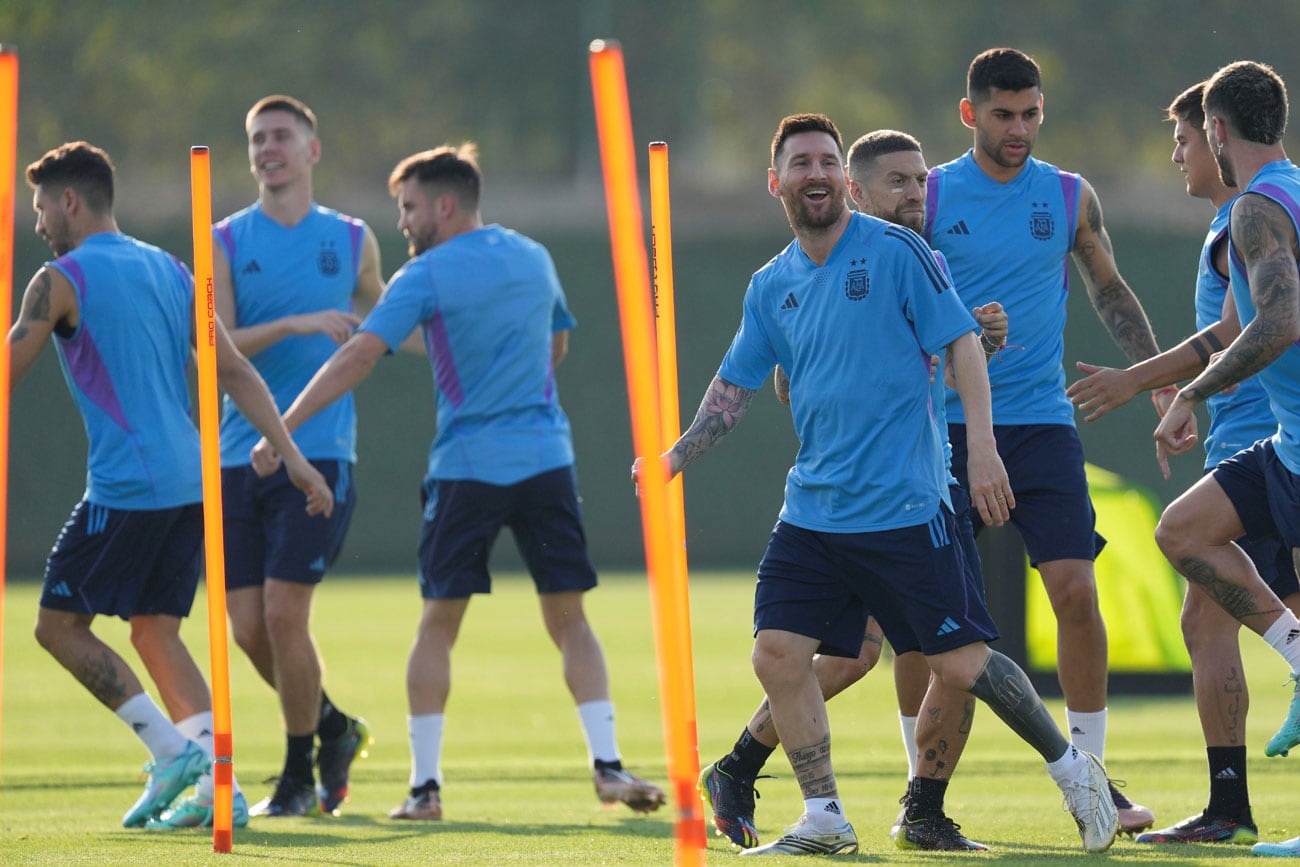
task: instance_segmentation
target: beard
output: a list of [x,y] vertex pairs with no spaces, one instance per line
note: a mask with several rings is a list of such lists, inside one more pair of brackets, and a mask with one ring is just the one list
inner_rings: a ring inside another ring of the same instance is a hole
[[824,211],[819,214],[814,212],[803,198],[803,191],[801,190],[785,202],[790,222],[797,231],[818,231],[830,228],[839,220],[846,206],[847,194],[841,191],[838,195],[833,191],[829,192]]
[[904,212],[901,204],[889,218],[889,221],[897,225],[905,227],[920,235],[924,227],[924,212]]
[[73,250],[74,246],[66,232],[56,231],[52,232],[48,230],[42,237],[48,245],[56,258],[65,255]]
[[1026,140],[1019,142],[1025,145],[1026,149],[1024,155],[1017,157],[1007,157],[1002,154],[1002,142],[995,142],[981,136],[979,142],[981,150],[996,164],[1004,168],[1018,168],[1024,165],[1032,153],[1033,143]]
[[1220,178],[1226,186],[1233,187],[1237,187],[1237,180],[1235,172],[1230,164],[1220,150],[1215,150],[1215,159],[1218,166]]
[[415,257],[439,244],[436,231],[430,234],[424,235],[408,234],[408,252],[410,257]]

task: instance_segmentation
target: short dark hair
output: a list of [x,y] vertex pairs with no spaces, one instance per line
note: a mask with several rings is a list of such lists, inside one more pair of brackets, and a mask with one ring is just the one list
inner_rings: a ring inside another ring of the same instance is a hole
[[477,162],[477,146],[472,142],[465,142],[458,146],[447,145],[413,154],[400,161],[390,174],[388,182],[389,191],[394,196],[406,180],[415,178],[420,184],[434,186],[453,194],[464,207],[477,209],[482,189],[482,173]]
[[1288,111],[1288,101],[1284,82],[1270,66],[1252,61],[1237,61],[1222,68],[1212,76],[1205,86],[1203,109],[1206,115],[1220,114],[1235,131],[1247,141],[1267,145],[1279,143],[1285,131]]
[[771,144],[771,166],[776,167],[779,154],[786,140],[794,135],[807,132],[823,132],[829,134],[835,141],[841,157],[844,152],[843,139],[837,127],[826,115],[818,113],[804,113],[785,117],[780,122]]
[[247,128],[257,116],[270,111],[282,111],[292,114],[306,126],[314,136],[317,132],[317,118],[313,111],[302,101],[294,97],[281,94],[275,94],[264,97],[256,102],[248,112],[246,116],[245,127]]
[[1202,81],[1186,89],[1173,100],[1166,109],[1166,119],[1172,122],[1183,121],[1193,126],[1203,127],[1205,118],[1202,102],[1207,81]]
[[849,175],[860,180],[860,175],[866,174],[871,166],[879,157],[898,152],[921,152],[922,148],[918,140],[909,134],[894,130],[885,129],[871,132],[862,136],[851,145],[847,156]]
[[72,187],[91,210],[99,214],[110,213],[113,207],[115,166],[105,151],[84,141],[77,141],[63,144],[45,153],[41,158],[26,167],[26,180],[31,187],[44,186],[51,190]]
[[973,104],[987,100],[993,89],[1017,92],[1031,88],[1041,88],[1041,75],[1039,67],[1032,57],[1016,49],[1010,48],[993,48],[982,52],[973,59],[968,70],[967,81],[967,97]]

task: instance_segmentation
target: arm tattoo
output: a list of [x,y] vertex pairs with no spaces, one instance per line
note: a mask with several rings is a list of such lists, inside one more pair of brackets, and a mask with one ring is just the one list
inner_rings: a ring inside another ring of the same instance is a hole
[[1297,272],[1294,230],[1289,217],[1277,203],[1259,196],[1247,194],[1239,201],[1232,214],[1233,240],[1247,269],[1251,298],[1256,308],[1256,315],[1220,359],[1187,387],[1191,399],[1202,400],[1258,372],[1277,358],[1291,345],[1300,329],[1300,277]]
[[1095,195],[1089,196],[1086,213],[1086,220],[1091,230],[1101,241],[1105,252],[1112,253],[1108,237],[1104,230],[1099,202]]
[[715,444],[738,424],[750,405],[754,392],[728,382],[720,377],[715,377],[706,392],[691,426],[672,447],[672,458],[677,469],[683,469]]
[[1203,367],[1208,365],[1213,354],[1223,349],[1223,344],[1212,331],[1206,330],[1192,337],[1190,344],[1192,348],[1196,353]]
[[1107,330],[1128,359],[1135,363],[1154,356],[1158,352],[1146,314],[1132,290],[1117,273],[1106,285],[1096,289],[1092,301]]
[[1095,194],[1087,195],[1085,219],[1090,234],[1077,241],[1073,253],[1085,279],[1091,301],[1101,321],[1130,362],[1138,362],[1154,356],[1159,351],[1148,319],[1138,299],[1116,269],[1111,243],[1103,223],[1101,208]]
[[13,341],[19,341],[26,337],[28,329],[24,322],[29,321],[37,321],[48,322],[50,317],[50,296],[52,289],[52,283],[47,269],[42,269],[35,277],[29,290],[24,296],[18,322],[14,330]]
[[805,747],[787,749],[787,754],[801,789],[804,799],[815,798],[837,797],[837,787],[830,760],[830,739],[828,735],[819,742]]

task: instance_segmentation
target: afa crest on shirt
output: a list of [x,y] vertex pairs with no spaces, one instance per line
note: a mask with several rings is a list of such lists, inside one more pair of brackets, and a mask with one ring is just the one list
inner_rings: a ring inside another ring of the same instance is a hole
[[844,285],[844,290],[846,298],[851,301],[860,301],[866,298],[870,290],[870,279],[866,268],[857,267],[850,270],[847,275]]
[[329,277],[336,276],[340,270],[340,264],[338,256],[336,252],[331,244],[326,243],[322,245],[321,249],[318,256],[318,269],[323,276]]
[[1032,236],[1039,240],[1050,240],[1054,233],[1054,221],[1047,202],[1041,203],[1033,202],[1030,220],[1030,228]]

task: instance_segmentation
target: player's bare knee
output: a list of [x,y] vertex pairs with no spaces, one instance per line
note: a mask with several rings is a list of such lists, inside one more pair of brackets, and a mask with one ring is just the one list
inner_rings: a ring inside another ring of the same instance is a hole
[[948,651],[927,656],[926,659],[934,675],[949,689],[967,691],[988,662],[990,652],[986,644],[977,642]]
[[1165,510],[1157,524],[1155,532],[1155,541],[1160,550],[1171,562],[1176,564],[1195,546],[1196,536],[1193,521],[1189,512],[1176,502]]

